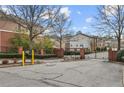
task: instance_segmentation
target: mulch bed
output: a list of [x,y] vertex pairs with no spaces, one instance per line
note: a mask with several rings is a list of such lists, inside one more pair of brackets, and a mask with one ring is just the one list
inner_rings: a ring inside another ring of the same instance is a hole
[[102,61],[105,62],[117,64],[124,65],[124,62],[112,61]]
[[110,62],[108,63],[112,63],[124,65],[124,62]]
[[[22,64],[20,63],[9,63],[7,64],[0,64],[0,68],[15,67],[22,66]],[[26,62],[24,66],[32,65],[31,62]],[[44,64],[46,62],[35,62],[35,64],[33,65],[40,64]]]

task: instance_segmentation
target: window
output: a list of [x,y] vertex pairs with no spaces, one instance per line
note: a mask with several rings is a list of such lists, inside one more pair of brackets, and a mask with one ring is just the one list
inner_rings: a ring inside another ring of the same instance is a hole
[[81,47],[83,47],[82,43],[80,46]]

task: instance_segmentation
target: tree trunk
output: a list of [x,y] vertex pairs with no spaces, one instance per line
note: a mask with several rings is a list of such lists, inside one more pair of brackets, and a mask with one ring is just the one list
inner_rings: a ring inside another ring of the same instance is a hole
[[60,50],[62,47],[62,40],[60,38]]
[[30,39],[29,45],[30,43],[29,47],[31,51],[33,47],[33,42],[31,38]]
[[29,44],[30,52],[32,50],[33,46],[32,33],[32,29],[30,27],[30,32],[29,37],[30,41],[29,43],[30,45]]
[[118,44],[118,52],[120,50],[121,46],[121,38],[119,37],[117,38]]

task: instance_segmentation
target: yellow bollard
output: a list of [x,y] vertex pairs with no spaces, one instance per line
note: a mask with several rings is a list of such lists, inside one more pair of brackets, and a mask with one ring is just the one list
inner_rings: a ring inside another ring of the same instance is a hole
[[23,50],[22,52],[22,66],[26,65],[25,64],[25,54]]
[[32,66],[34,63],[34,50],[32,50]]

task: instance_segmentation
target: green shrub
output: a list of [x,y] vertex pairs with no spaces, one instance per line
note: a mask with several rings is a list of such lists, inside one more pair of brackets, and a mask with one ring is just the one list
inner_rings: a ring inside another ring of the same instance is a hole
[[18,53],[18,49],[16,48],[11,48],[6,52],[11,53]]
[[51,48],[47,48],[43,50],[46,52],[44,53],[49,54],[53,54],[53,49]]
[[[21,55],[17,53],[0,53],[0,58],[22,58],[22,55]],[[36,54],[35,57],[35,59],[40,59],[47,58],[51,58],[58,57],[54,54],[49,54],[42,56],[40,54]],[[30,54],[25,54],[26,59],[27,58],[30,58],[31,60],[32,55]]]
[[124,50],[120,50],[117,54],[117,61],[120,61],[124,62]]
[[97,47],[96,50],[98,52],[107,51],[107,48],[105,47],[101,48]]
[[[80,51],[66,51],[65,50],[64,55],[80,55]],[[85,49],[85,54],[90,54],[91,52],[91,51],[87,49],[86,51]]]
[[86,48],[85,50],[85,54],[90,54],[91,53],[90,49]]
[[17,53],[0,53],[0,58],[21,58],[23,56]]
[[97,46],[96,51],[99,52],[100,50],[99,46],[98,48]]
[[107,47],[104,47],[104,51],[107,51]]
[[[43,56],[39,54],[35,54],[35,59],[40,59],[49,58],[53,58],[58,57],[54,54],[48,54]],[[32,57],[32,55],[28,54],[26,54],[26,58],[31,59]]]
[[65,50],[64,55],[80,55],[80,52],[78,51],[66,51]]

